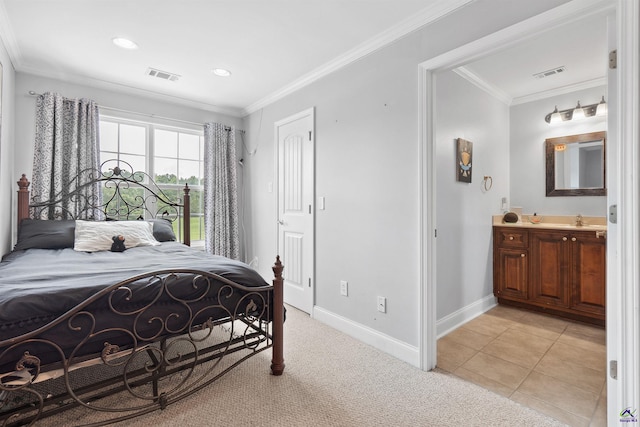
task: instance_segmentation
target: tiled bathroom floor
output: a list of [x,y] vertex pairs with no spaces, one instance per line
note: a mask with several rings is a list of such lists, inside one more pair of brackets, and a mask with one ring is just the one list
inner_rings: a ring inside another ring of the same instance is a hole
[[442,369],[552,417],[569,425],[591,427],[606,426],[606,348],[605,329],[598,327],[537,313],[499,305],[455,330],[438,340],[438,368]]

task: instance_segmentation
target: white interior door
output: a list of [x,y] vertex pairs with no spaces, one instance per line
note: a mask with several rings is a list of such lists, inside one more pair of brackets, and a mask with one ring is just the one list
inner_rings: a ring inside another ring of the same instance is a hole
[[284,273],[284,299],[286,303],[311,314],[314,301],[314,218],[314,109],[312,108],[275,123],[275,138],[277,142],[278,198],[278,251],[285,266]]

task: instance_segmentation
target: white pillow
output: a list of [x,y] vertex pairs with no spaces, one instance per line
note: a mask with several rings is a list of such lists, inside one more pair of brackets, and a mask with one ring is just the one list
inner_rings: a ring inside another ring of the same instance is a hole
[[113,242],[112,237],[118,235],[122,235],[125,239],[124,243],[126,248],[130,248],[138,246],[155,246],[161,244],[153,237],[153,224],[146,221],[92,221],[76,220],[74,250],[86,252],[106,251],[110,250]]

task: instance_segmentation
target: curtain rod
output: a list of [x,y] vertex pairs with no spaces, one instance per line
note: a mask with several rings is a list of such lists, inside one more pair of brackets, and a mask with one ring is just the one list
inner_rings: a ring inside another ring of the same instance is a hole
[[[145,116],[162,120],[166,120],[181,123],[198,126],[204,126],[204,124],[195,122],[172,118],[159,116],[153,114],[137,112],[114,107],[106,106],[98,104],[99,109],[103,109],[125,113]],[[43,94],[39,94],[32,90],[27,93],[32,96],[40,96]],[[225,126],[225,131],[231,131],[233,127],[229,126]],[[235,129],[244,135],[245,131],[240,129]]]

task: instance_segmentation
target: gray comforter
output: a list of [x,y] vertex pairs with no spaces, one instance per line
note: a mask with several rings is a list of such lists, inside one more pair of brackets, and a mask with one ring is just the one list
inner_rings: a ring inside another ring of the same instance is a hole
[[[93,253],[77,252],[72,249],[30,249],[22,251],[15,251],[4,257],[0,265],[0,341],[21,331],[23,326],[40,324],[64,313],[102,289],[126,279],[146,272],[169,269],[195,269],[214,273],[240,284],[252,287],[268,285],[259,274],[244,263],[205,253],[175,242],[165,242],[158,246],[136,247],[120,253],[106,251]],[[150,283],[147,289],[141,284],[137,296],[144,299],[146,292],[152,296],[156,291]],[[182,297],[187,298],[200,292],[189,286],[182,286]]]

